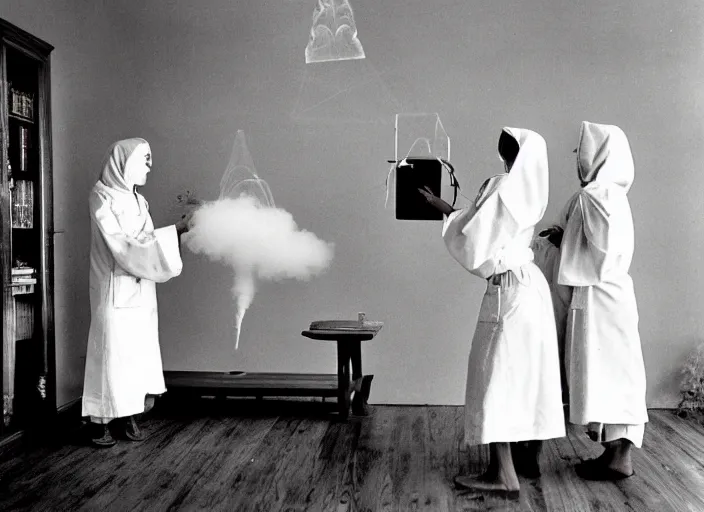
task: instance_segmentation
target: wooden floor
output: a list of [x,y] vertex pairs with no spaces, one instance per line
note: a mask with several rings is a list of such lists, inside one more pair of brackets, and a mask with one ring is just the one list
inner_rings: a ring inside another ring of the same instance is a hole
[[472,511],[476,510],[537,511],[704,511],[704,427],[695,420],[678,418],[670,411],[651,411],[643,449],[634,454],[635,477],[619,483],[593,483],[580,480],[572,468],[580,459],[597,455],[600,451],[579,429],[571,430],[568,437],[547,442],[541,460],[543,475],[540,480],[521,480],[521,500],[512,502],[462,493],[453,489],[452,478],[458,473],[479,472],[486,464],[486,450],[473,448],[469,453],[462,448],[462,407],[373,406],[371,416],[339,423],[307,406],[255,408],[253,402],[229,401],[224,405],[208,404],[184,407],[188,414],[156,409],[143,422],[151,437],[141,444],[122,441],[112,448],[99,450],[86,446],[85,432],[76,432],[62,444],[38,449],[0,463],[0,510],[105,511],[219,510],[226,511]]

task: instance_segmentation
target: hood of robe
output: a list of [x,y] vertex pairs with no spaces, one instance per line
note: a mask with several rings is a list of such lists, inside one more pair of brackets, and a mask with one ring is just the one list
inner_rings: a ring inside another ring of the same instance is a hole
[[633,228],[632,215],[627,195],[634,179],[634,165],[631,150],[624,132],[616,126],[582,122],[578,151],[578,171],[580,179],[586,184],[568,203],[563,213],[564,233],[561,246],[561,260],[558,279],[559,284],[574,286],[590,286],[600,283],[615,272],[627,272],[633,252]]
[[506,207],[523,230],[536,225],[542,218],[548,205],[549,183],[547,147],[544,137],[533,131],[520,128],[506,127],[501,132],[514,138],[520,148],[510,171],[499,180],[496,189]]
[[101,174],[99,180],[102,184],[111,189],[116,191],[128,193],[133,193],[133,186],[127,183],[125,179],[125,170],[127,162],[129,158],[137,147],[142,144],[149,144],[146,140],[139,138],[131,138],[116,142],[110,147],[104,159]]
[[534,227],[543,217],[548,203],[548,171],[547,148],[545,141],[540,135],[530,130],[507,127],[502,132],[505,144],[507,135],[512,137],[517,145],[510,143],[503,145],[519,149],[510,172],[495,176],[486,181],[480,190],[473,207],[453,212],[443,225],[443,237],[450,254],[465,268],[475,275],[485,278],[511,270],[516,270],[534,258],[529,245]]
[[581,125],[579,146],[577,150],[578,156],[578,171],[580,179],[585,183],[590,183],[594,182],[604,184],[612,183],[621,187],[627,192],[630,188],[634,180],[634,163],[630,146],[626,135],[619,127],[612,125],[598,124],[585,121]]
[[487,179],[483,184],[478,193],[475,200],[475,206],[478,210],[486,200],[497,191],[499,185],[502,179],[508,176],[508,174],[504,173],[503,174],[497,175]]
[[127,161],[137,147],[143,144],[149,144],[146,140],[139,138],[132,138],[115,142],[109,149],[104,160],[100,178],[92,190],[109,203],[111,208],[124,232],[136,237],[146,232],[149,222],[148,203],[124,178]]

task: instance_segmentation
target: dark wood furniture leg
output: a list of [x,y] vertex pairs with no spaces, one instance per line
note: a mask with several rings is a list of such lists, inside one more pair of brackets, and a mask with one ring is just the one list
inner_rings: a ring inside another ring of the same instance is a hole
[[361,350],[361,340],[355,340],[349,344],[352,369],[353,388],[355,393],[352,402],[352,414],[360,416],[366,416],[369,414],[367,401],[370,393],[371,382],[373,378],[372,374],[368,376],[363,376]]
[[345,343],[337,341],[338,374],[338,411],[342,420],[347,420],[349,416],[350,402],[350,353]]

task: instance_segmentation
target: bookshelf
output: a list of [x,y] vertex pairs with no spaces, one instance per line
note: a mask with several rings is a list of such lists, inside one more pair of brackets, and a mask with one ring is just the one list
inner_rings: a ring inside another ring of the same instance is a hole
[[0,167],[0,272],[2,279],[2,360],[3,416],[0,426],[0,439],[28,429],[40,423],[42,418],[56,412],[53,309],[53,225],[50,108],[50,55],[53,47],[0,18]]

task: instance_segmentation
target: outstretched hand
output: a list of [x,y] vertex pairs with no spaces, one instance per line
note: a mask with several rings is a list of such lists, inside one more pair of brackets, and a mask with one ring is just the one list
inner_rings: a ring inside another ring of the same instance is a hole
[[423,189],[419,188],[418,190],[425,198],[428,203],[436,209],[440,211],[445,215],[449,215],[455,210],[449,204],[439,197],[435,196],[429,188],[426,185]]
[[560,248],[564,232],[562,228],[558,226],[553,226],[540,232],[539,235],[540,237],[547,238],[555,247]]
[[187,213],[183,215],[181,219],[176,223],[176,229],[179,236],[189,231],[190,227],[190,223],[194,212],[192,210]]

